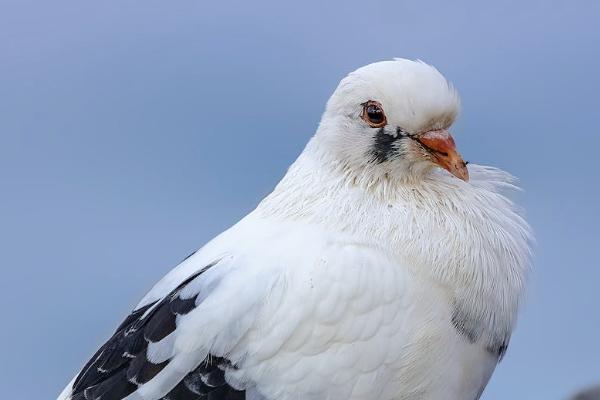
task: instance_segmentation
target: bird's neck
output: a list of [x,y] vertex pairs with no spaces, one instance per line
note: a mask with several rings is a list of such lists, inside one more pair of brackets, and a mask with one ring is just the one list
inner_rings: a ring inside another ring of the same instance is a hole
[[488,322],[488,335],[510,335],[530,260],[529,245],[529,228],[500,190],[511,186],[509,175],[494,169],[471,165],[472,179],[468,184],[440,171],[433,171],[417,181],[379,176],[371,180],[360,173],[351,173],[338,164],[312,151],[308,148],[292,166],[273,192],[259,205],[257,212],[267,218],[278,218],[319,225],[332,232],[352,236],[358,242],[379,247],[406,261],[417,270],[453,290],[458,305]]

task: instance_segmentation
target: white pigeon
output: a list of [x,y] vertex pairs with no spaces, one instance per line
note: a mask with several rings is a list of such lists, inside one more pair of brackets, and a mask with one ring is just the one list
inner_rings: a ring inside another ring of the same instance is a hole
[[453,86],[433,67],[419,61],[398,59],[366,65],[343,79],[328,102],[317,132],[276,188],[250,214],[183,261],[155,285],[58,398],[65,400],[176,400],[199,399],[222,400],[351,400],[426,399],[477,400],[507,347],[513,329],[530,261],[530,229],[511,201],[502,192],[515,188],[511,175],[496,169],[464,163],[448,130],[459,112],[459,98]]

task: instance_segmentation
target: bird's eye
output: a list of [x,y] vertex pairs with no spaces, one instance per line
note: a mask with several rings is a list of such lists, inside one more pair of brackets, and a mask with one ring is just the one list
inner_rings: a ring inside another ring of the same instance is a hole
[[371,127],[378,128],[386,125],[387,121],[385,114],[382,107],[380,103],[376,101],[371,100],[362,104],[363,110],[361,117],[364,121],[368,123]]

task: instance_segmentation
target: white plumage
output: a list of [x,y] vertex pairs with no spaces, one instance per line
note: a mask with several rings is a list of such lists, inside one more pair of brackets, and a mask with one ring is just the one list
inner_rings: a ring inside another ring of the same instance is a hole
[[[470,164],[468,183],[435,166],[439,165],[466,180],[466,170],[458,153],[448,153],[427,141],[429,131],[445,134],[458,112],[458,95],[437,70],[423,63],[400,59],[368,65],[345,77],[330,100],[316,134],[276,188],[254,211],[180,264],[152,288],[125,323],[58,399],[242,399],[356,399],[477,399],[506,348],[513,328],[529,263],[529,227],[502,192],[514,189],[511,176],[496,169]],[[370,100],[386,115],[383,127],[378,121],[377,109],[367,109]]]

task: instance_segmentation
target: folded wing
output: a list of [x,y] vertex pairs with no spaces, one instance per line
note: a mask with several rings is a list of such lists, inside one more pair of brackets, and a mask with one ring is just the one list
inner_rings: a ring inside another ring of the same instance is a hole
[[[166,400],[177,400],[209,398],[213,400],[236,400],[245,398],[245,392],[231,387],[225,380],[225,371],[236,367],[222,354],[211,354],[211,343],[201,343],[195,338],[186,338],[184,333],[179,327],[191,318],[194,310],[219,287],[229,270],[220,260],[205,266],[191,274],[161,298],[138,307],[126,318],[111,337],[88,362],[59,399],[86,400],[119,400],[123,399]],[[214,320],[214,316],[207,319]]]

